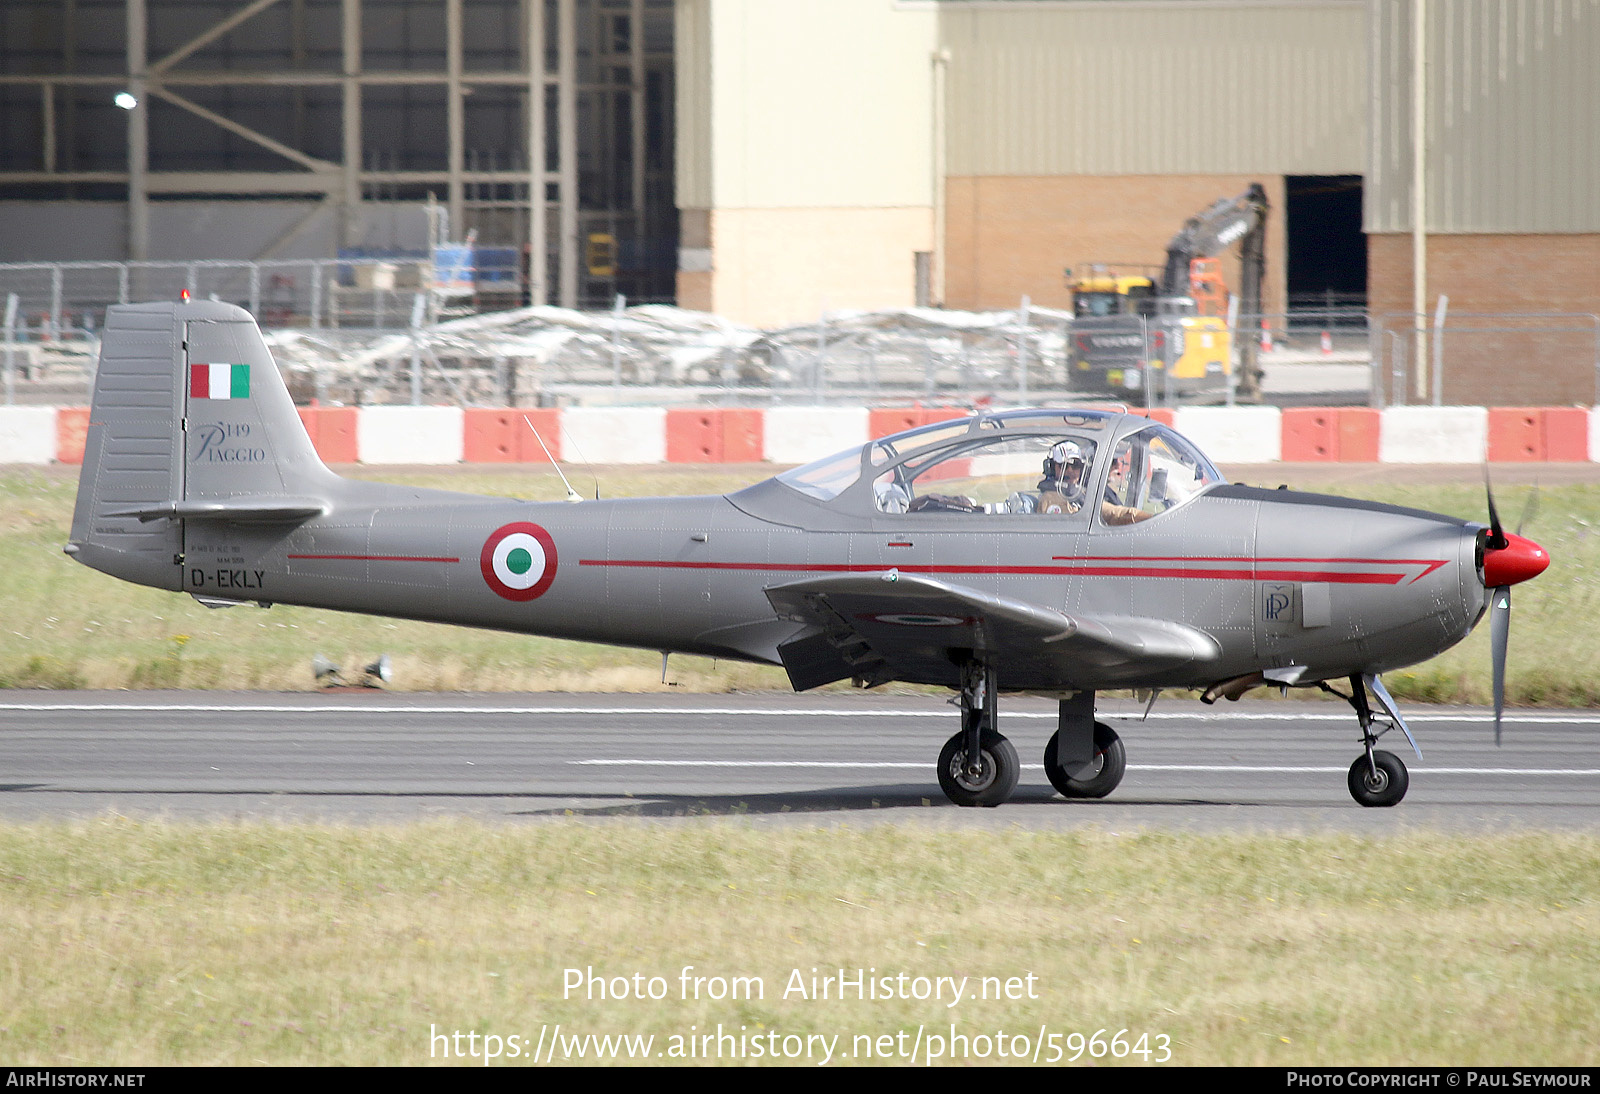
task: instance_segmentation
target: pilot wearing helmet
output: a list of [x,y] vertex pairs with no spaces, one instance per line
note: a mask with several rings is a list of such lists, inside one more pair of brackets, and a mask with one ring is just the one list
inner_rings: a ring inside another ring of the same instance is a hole
[[1043,461],[1043,477],[1035,488],[1040,492],[1036,512],[1055,515],[1075,513],[1081,509],[1088,494],[1083,482],[1086,469],[1086,459],[1082,448],[1078,443],[1069,440],[1058,442],[1049,449]]
[[[1065,440],[1052,445],[1043,462],[1043,476],[1036,488],[1040,492],[1035,512],[1050,514],[1069,514],[1079,512],[1089,498],[1084,480],[1087,472],[1087,460],[1082,446],[1075,441]],[[1153,514],[1131,507],[1118,504],[1109,496],[1100,503],[1101,522],[1110,525],[1126,525],[1149,519]]]

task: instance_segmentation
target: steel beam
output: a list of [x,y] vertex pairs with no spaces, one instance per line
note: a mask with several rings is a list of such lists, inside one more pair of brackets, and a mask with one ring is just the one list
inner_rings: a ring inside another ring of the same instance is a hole
[[557,0],[558,22],[558,135],[558,172],[560,179],[558,190],[559,250],[559,302],[563,307],[576,308],[578,301],[578,210],[576,118],[576,41],[574,0]]
[[645,183],[646,133],[645,112],[646,108],[644,50],[644,0],[632,0],[630,11],[630,47],[631,103],[632,207],[635,217],[634,232],[637,237],[645,236]]
[[312,171],[337,171],[339,165],[310,156],[197,104],[162,86],[151,84],[147,86],[150,92],[222,128],[303,166]]
[[128,216],[127,257],[134,262],[149,258],[149,208],[147,182],[148,164],[148,98],[146,84],[147,62],[147,14],[144,0],[128,0],[126,12],[126,56],[127,89],[136,102],[128,112]]
[[467,230],[464,215],[464,89],[462,81],[463,47],[462,0],[445,0],[446,34],[446,125],[448,182],[446,202],[451,230],[455,239],[465,239]]
[[363,237],[361,171],[363,128],[361,73],[362,69],[361,0],[341,0],[342,36],[342,171],[340,237],[344,246],[351,247],[357,246]]
[[277,0],[254,0],[160,59],[150,64],[149,74],[159,77],[187,57],[261,11],[279,1]]
[[530,305],[548,304],[547,225],[545,131],[546,74],[545,57],[545,0],[524,0],[526,67],[527,71],[528,229],[528,288]]

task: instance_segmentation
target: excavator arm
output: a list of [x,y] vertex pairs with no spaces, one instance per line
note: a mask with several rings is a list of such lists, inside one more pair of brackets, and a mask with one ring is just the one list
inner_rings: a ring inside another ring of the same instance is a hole
[[[1160,286],[1160,297],[1171,310],[1171,302],[1191,298],[1191,271],[1196,260],[1216,255],[1237,241],[1241,244],[1241,275],[1238,296],[1241,316],[1260,317],[1265,263],[1265,229],[1269,206],[1264,188],[1254,182],[1243,194],[1220,200],[1189,219],[1169,243]],[[1256,360],[1257,342],[1249,337],[1240,339],[1239,393],[1248,397],[1259,392],[1260,370]]]

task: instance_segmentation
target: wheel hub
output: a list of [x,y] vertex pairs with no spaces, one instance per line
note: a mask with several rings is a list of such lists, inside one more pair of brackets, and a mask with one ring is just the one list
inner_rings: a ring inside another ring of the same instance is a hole
[[951,774],[963,788],[973,792],[979,792],[989,787],[995,779],[995,766],[987,753],[980,752],[978,763],[968,764],[965,752],[955,755],[951,764]]

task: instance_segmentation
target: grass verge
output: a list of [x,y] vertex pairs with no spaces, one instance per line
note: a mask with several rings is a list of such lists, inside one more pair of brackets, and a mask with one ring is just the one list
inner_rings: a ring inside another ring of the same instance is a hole
[[[999,1063],[997,1033],[1034,1040],[1042,1030],[1068,1056],[1072,1035],[1150,1034],[1148,1063],[1164,1035],[1173,1063],[1193,1065],[1593,1065],[1600,1061],[1600,838],[1547,832],[1475,839],[1425,833],[1389,838],[1006,832],[960,854],[950,832],[910,824],[765,829],[737,822],[486,825],[460,821],[366,828],[251,823],[201,826],[109,818],[91,822],[0,826],[0,1055],[14,1065],[405,1064],[446,1062],[432,1032],[492,1034],[523,1052],[559,1022],[566,1035],[650,1034],[649,1062],[672,1061],[672,1038],[723,1031],[753,1038],[832,1037],[837,1062],[896,1062],[916,1031],[967,1034],[967,1058]],[[836,979],[840,969],[882,976],[1014,981],[1017,998],[965,999],[810,997],[811,975]],[[571,968],[609,980],[659,977],[664,999],[590,998],[591,991],[564,992]],[[746,978],[748,999],[712,999],[717,979]],[[680,976],[687,965],[707,980],[697,1000]]]

